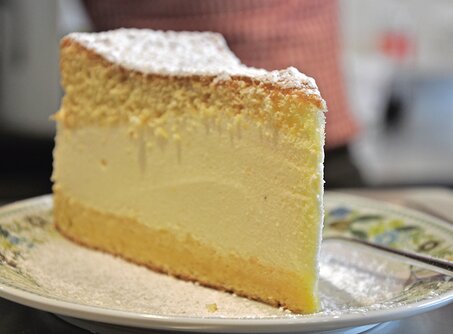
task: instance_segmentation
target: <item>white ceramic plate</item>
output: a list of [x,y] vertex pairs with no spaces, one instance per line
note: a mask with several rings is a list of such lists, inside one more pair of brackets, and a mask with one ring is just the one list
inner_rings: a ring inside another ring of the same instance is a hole
[[[319,288],[323,311],[309,315],[297,315],[256,302],[156,273],[105,254],[78,246],[62,238],[55,230],[52,223],[52,196],[44,196],[8,205],[0,209],[0,297],[63,316],[72,323],[99,331],[117,328],[119,332],[128,328],[140,333],[146,329],[184,331],[237,332],[296,332],[300,333],[329,331],[348,333],[357,333],[381,323],[410,316],[446,305],[453,300],[453,280],[439,274],[402,263],[389,256],[363,247],[331,240],[323,242],[321,256]],[[438,257],[453,260],[453,226],[436,219],[404,208],[341,194],[327,194],[324,236],[341,235],[353,236],[399,248],[412,250]]]

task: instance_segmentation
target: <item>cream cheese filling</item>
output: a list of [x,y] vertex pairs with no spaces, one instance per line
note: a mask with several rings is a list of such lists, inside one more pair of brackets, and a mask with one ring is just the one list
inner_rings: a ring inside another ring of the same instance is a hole
[[191,120],[191,126],[180,127],[181,119],[169,115],[164,126],[131,131],[130,126],[104,127],[95,126],[68,129],[60,125],[58,131],[53,177],[57,187],[67,195],[86,205],[101,211],[136,219],[154,229],[169,230],[181,238],[191,237],[225,254],[236,253],[257,259],[261,262],[291,270],[310,270],[314,267],[319,245],[321,207],[319,202],[320,174],[313,175],[313,167],[307,167],[304,162],[318,159],[319,152],[302,147],[297,149],[276,132],[265,131],[253,122],[245,123],[238,127],[209,125]]

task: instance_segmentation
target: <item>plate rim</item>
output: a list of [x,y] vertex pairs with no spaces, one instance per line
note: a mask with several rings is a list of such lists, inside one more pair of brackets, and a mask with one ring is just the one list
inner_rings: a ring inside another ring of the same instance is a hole
[[[417,219],[418,220],[425,220],[439,228],[453,232],[453,224],[438,217],[431,215],[427,213],[415,210],[415,209],[394,203],[384,201],[363,196],[356,195],[348,193],[344,193],[337,191],[329,191],[325,196],[333,199],[337,201],[342,198],[351,200],[357,203],[363,204],[376,209],[385,208],[385,210],[397,215],[404,216]],[[453,236],[451,239],[453,243]]]
[[[450,304],[453,300],[453,290],[445,292],[431,299],[389,308],[340,315],[335,314],[319,317],[307,315],[288,317],[280,317],[261,319],[216,317],[204,317],[161,315],[118,310],[55,299],[19,289],[0,282],[0,297],[37,309],[80,319],[117,325],[151,329],[161,329],[182,331],[251,332],[271,332],[277,330],[281,332],[328,330],[352,327],[406,318],[412,316]],[[438,218],[402,206],[368,198],[337,192],[329,192],[325,197],[348,199],[379,207],[385,207],[416,218],[428,220],[453,231],[453,227],[448,223]],[[52,195],[48,194],[15,202],[0,207],[0,213],[35,205],[52,205]]]
[[286,332],[318,330],[338,329],[383,322],[405,318],[448,305],[453,299],[453,291],[448,292],[427,301],[423,301],[384,310],[384,309],[368,311],[364,314],[356,313],[341,315],[328,315],[321,318],[306,316],[282,318],[282,317],[259,319],[211,317],[167,316],[109,309],[101,307],[80,304],[46,297],[4,285],[0,283],[0,297],[34,308],[45,311],[75,318],[119,325],[143,328],[194,331],[222,331],[222,327],[231,332],[249,331],[258,332],[268,331],[273,332],[277,327],[279,332]]

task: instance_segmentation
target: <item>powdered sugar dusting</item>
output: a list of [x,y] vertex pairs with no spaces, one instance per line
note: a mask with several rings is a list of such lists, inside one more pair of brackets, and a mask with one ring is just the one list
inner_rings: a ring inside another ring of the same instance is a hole
[[285,70],[268,71],[245,66],[240,61],[229,49],[222,35],[211,32],[190,32],[156,31],[145,29],[123,29],[125,28],[98,33],[70,33],[67,38],[71,39],[102,56],[109,61],[140,72],[176,76],[186,76],[195,75],[219,77],[219,81],[234,76],[243,76],[252,78],[256,80],[277,85],[283,88],[292,88],[304,90],[308,94],[320,95],[315,80],[301,73],[296,69],[292,67]]
[[[245,318],[306,317],[311,315],[296,315],[288,311],[195,284],[152,271],[107,254],[82,247],[59,236],[34,247],[32,251],[18,263],[19,267],[37,282],[43,291],[55,298],[75,303],[140,313],[171,316]],[[383,261],[382,256],[364,252],[360,249],[348,249],[340,244],[326,244],[321,255],[320,283],[319,287],[322,310],[316,316],[333,316],[348,313],[364,313],[368,311],[388,308],[387,301],[400,294],[407,279],[408,267],[398,262],[388,260]],[[391,306],[397,305],[392,301]]]
[[387,301],[398,295],[404,288],[410,274],[410,267],[387,256],[359,246],[345,247],[344,243],[333,241],[324,241],[321,253],[320,280],[320,289],[323,308],[327,310],[335,310],[347,308],[358,308],[375,304]]
[[[129,263],[119,258],[103,253],[84,248],[62,238],[58,238],[36,247],[28,258],[20,266],[37,281],[39,285],[60,299],[82,304],[134,312],[153,314],[188,316],[224,316],[235,317],[280,316],[288,313],[280,309],[205,287],[151,271],[146,268]],[[213,311],[212,304],[215,304],[217,309]]]

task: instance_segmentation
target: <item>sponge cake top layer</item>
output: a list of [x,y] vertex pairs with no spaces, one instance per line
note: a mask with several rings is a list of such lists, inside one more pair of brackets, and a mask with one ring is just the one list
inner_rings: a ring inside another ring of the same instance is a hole
[[308,95],[317,96],[322,101],[314,79],[309,77],[292,67],[282,70],[269,71],[245,66],[240,61],[229,49],[225,40],[221,34],[210,32],[193,32],[155,31],[147,29],[119,29],[95,34],[85,33],[72,33],[65,38],[63,43],[69,39],[100,55],[104,58],[125,68],[148,74],[152,74],[176,76],[213,76],[219,81],[230,80],[231,76],[240,77],[247,77],[257,81],[278,86],[285,89],[295,89],[302,90]]

